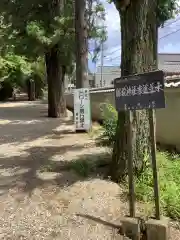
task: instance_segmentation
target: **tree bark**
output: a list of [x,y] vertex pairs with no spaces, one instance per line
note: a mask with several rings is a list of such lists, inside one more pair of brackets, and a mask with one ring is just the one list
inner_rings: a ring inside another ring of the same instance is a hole
[[75,0],[75,32],[76,40],[75,38],[76,44],[76,88],[88,87],[89,86],[88,81],[88,49],[87,30],[87,26],[85,13],[86,7],[86,1],[84,0]]
[[[157,48],[156,50],[157,35],[155,31],[157,31],[156,16],[157,0],[130,0],[129,5],[124,7],[124,8],[118,4],[119,0],[115,1],[116,7],[119,12],[121,21],[121,44],[122,48],[121,57],[121,75],[125,76],[149,71],[155,68],[156,64]],[[145,165],[145,162],[149,157],[150,150],[149,143],[148,110],[139,111],[133,112],[133,155],[134,169],[135,173],[140,173],[143,169]],[[128,152],[127,145],[127,116],[125,112],[118,112],[118,118],[116,136],[116,141],[113,150],[111,172],[112,180],[119,182],[124,178],[127,173],[127,156]]]
[[66,116],[66,103],[64,93],[64,83],[65,67],[61,65],[60,64],[60,58],[58,52],[59,47],[58,44],[53,47],[45,54],[46,68],[47,73],[48,93],[48,117],[57,118]]
[[[55,45],[49,46],[49,48],[45,53],[46,73],[47,73],[48,95],[48,117],[56,118],[65,117],[66,115],[66,103],[64,93],[64,83],[65,67],[61,64],[62,62],[61,51],[61,47],[59,43],[52,43]],[[51,25],[53,25],[54,18],[57,17],[63,16],[64,4],[64,0],[54,0],[48,2],[48,12],[47,19],[49,24],[49,28],[51,29]]]
[[36,98],[35,93],[35,81],[31,79],[29,79],[28,82],[28,101],[35,101]]

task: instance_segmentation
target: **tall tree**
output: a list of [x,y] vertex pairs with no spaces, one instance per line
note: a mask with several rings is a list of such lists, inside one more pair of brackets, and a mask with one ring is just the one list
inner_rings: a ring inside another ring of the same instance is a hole
[[[76,87],[79,88],[84,87],[88,87],[89,83],[88,82],[88,40],[96,38],[96,41],[101,40],[105,41],[106,37],[106,30],[99,24],[100,22],[105,20],[105,14],[103,4],[98,0],[88,0],[86,3],[86,0],[75,0],[75,28],[76,50]],[[99,44],[98,44],[96,49],[94,49],[94,57],[96,57],[98,51],[99,52],[100,51]]]
[[[25,54],[31,59],[35,59],[40,56],[44,56],[46,67],[48,87],[48,117],[56,117],[65,116],[66,112],[66,108],[64,94],[64,78],[67,68],[74,60],[75,39],[74,32],[74,9],[72,0],[55,0],[51,1],[43,0],[36,1],[32,0],[19,0],[15,1],[11,0],[7,1],[3,0],[0,3],[0,15],[6,27],[4,33],[6,33],[6,39],[10,46],[14,46],[14,51],[20,54]],[[6,48],[5,43],[3,48]]]
[[[121,58],[121,72],[122,76],[131,75],[137,73],[146,72],[155,68],[157,57],[157,32],[158,26],[163,25],[165,21],[172,17],[174,12],[176,9],[176,0],[171,0],[113,0],[120,16],[121,26],[121,43],[122,47]],[[149,138],[148,115],[148,111],[145,110],[141,111],[137,111],[133,113],[133,149],[134,171],[141,171],[144,165],[144,160],[149,157]],[[116,134],[116,140],[113,151],[111,171],[112,179],[118,183],[126,174],[127,172],[127,126],[127,116],[125,112],[118,112],[118,118]]]
[[88,63],[88,47],[87,28],[87,20],[85,15],[86,7],[86,1],[84,0],[75,0],[75,26],[76,46],[76,88],[87,87],[88,79],[88,69],[87,71]]

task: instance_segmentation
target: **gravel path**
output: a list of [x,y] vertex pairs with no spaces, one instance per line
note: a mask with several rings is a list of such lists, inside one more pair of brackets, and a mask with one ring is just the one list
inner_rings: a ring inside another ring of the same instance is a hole
[[[91,155],[103,154],[106,150],[94,146],[93,141],[88,134],[74,134],[71,114],[64,120],[46,118],[47,108],[46,104],[21,102],[19,103],[12,103],[0,104],[0,133],[1,131],[0,143],[0,239],[21,240],[19,239],[38,240],[44,239],[49,240],[55,239],[62,240],[104,240],[117,239],[116,228],[111,224],[118,225],[119,216],[123,216],[127,211],[127,204],[120,199],[121,191],[118,185],[109,181],[98,178],[84,180],[71,171],[41,172],[41,167],[52,162],[65,163],[72,160]],[[172,228],[173,239],[180,239],[180,234],[178,230]]]

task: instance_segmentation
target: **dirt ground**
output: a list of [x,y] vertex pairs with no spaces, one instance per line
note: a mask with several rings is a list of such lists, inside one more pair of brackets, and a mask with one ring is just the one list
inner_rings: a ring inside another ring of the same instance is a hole
[[[0,105],[0,213],[0,239],[11,240],[19,239],[38,240],[44,239],[49,240],[55,239],[62,240],[101,240],[120,239],[117,235],[117,227],[120,223],[118,219],[122,216],[127,213],[128,206],[122,195],[120,187],[116,184],[97,176],[86,179],[79,176],[72,171],[64,170],[60,170],[52,172],[44,172],[40,171],[42,167],[54,163],[61,164],[65,164],[70,161],[88,157],[94,158],[101,155],[106,155],[106,149],[96,147],[93,140],[89,134],[75,134],[72,122],[72,117],[70,113],[67,118],[63,120],[47,118],[47,105],[36,102],[32,103],[26,102],[2,103]],[[176,240],[180,239],[180,231],[171,227],[171,233],[172,239]]]

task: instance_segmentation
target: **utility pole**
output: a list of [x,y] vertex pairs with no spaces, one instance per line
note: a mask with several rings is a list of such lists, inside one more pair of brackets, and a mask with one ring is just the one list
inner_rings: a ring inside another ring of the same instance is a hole
[[84,0],[75,0],[75,31],[76,51],[76,88],[89,87],[88,78],[88,49],[87,30],[87,25],[85,12],[86,10],[86,1]]
[[[97,60],[96,58],[94,63],[95,65],[94,78],[94,87],[98,87],[96,85],[96,72],[97,68],[96,70],[97,66]],[[94,48],[95,49],[97,49],[97,42],[95,39]]]
[[104,60],[103,62],[104,58],[104,44],[102,40],[101,45],[101,73],[100,86],[101,88],[103,85],[103,70]]
[[[106,86],[105,85],[105,81],[103,79],[103,74],[104,60],[104,41],[105,43],[104,39],[102,39],[101,44],[101,74],[100,87]],[[105,26],[103,21],[103,27],[102,25],[103,29],[104,30],[105,30]]]

